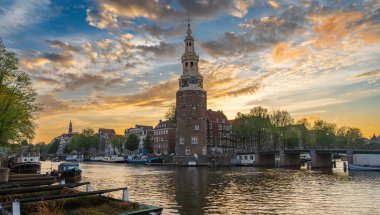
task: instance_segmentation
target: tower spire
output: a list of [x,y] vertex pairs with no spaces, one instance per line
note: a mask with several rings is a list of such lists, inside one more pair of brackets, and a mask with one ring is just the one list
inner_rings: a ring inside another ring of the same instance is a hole
[[190,23],[191,22],[189,13],[187,14],[188,16],[188,20],[187,18],[188,24],[187,35],[190,36],[191,36],[192,30],[191,32]]

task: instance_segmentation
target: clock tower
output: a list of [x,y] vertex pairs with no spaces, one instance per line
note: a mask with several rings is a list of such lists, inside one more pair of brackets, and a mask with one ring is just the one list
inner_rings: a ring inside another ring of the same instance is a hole
[[187,34],[184,41],[185,51],[181,58],[183,73],[179,79],[179,89],[176,94],[176,112],[177,132],[174,162],[180,165],[200,165],[208,163],[207,148],[207,123],[206,119],[207,103],[207,93],[203,88],[203,78],[198,69],[199,56],[195,53],[194,40],[190,26],[190,20],[188,20],[188,25]]

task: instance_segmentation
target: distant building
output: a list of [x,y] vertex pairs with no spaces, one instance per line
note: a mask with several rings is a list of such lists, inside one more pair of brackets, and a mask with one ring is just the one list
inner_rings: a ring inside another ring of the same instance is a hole
[[110,141],[111,137],[117,134],[116,133],[114,129],[100,128],[98,129],[99,145],[100,151],[107,155],[112,154],[117,154],[119,153],[115,147],[113,147]]
[[207,143],[208,151],[209,155],[222,155],[226,156],[229,155],[234,156],[236,152],[236,145],[232,133],[232,128],[231,124],[223,112],[219,110],[217,111],[212,111],[210,108],[207,112]]
[[160,120],[157,126],[154,128],[153,133],[153,147],[154,153],[167,155],[175,152],[175,146],[176,130],[174,126],[170,123],[167,121],[162,121]]
[[58,149],[57,154],[61,155],[64,154],[64,150],[66,146],[69,142],[71,137],[79,133],[77,132],[73,132],[73,126],[71,121],[70,119],[69,125],[68,132],[66,135],[65,133],[53,139],[54,142],[54,139],[58,139],[60,143]]
[[135,134],[139,138],[139,142],[138,153],[147,153],[147,151],[144,147],[144,141],[147,137],[149,134],[152,138],[153,134],[153,127],[151,126],[139,125],[135,125],[135,127],[134,128],[130,128],[125,130],[125,137],[128,138],[129,134]]

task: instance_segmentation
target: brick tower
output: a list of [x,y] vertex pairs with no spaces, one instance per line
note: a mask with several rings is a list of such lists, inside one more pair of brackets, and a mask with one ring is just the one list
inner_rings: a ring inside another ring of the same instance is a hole
[[183,68],[183,73],[179,79],[179,89],[176,94],[176,106],[177,114],[176,118],[177,122],[177,132],[174,162],[180,165],[200,165],[208,163],[207,150],[207,123],[206,119],[207,101],[207,93],[203,88],[203,78],[198,69],[199,56],[195,53],[194,46],[194,40],[190,26],[190,20],[188,20],[188,25],[187,34],[184,41],[185,45],[185,53],[183,54],[181,59]]

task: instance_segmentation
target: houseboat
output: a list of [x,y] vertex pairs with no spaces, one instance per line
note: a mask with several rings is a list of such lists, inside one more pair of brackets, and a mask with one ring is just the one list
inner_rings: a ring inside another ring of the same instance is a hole
[[10,173],[17,174],[40,174],[41,168],[40,157],[39,153],[27,152],[29,153],[23,153],[20,155],[16,157],[9,158],[8,163],[8,165],[10,169]]
[[157,157],[150,157],[146,155],[131,155],[127,157],[126,162],[132,164],[145,164],[158,163],[162,163],[162,159]]
[[124,157],[116,155],[110,155],[108,156],[104,156],[102,161],[104,162],[111,163],[124,163],[125,161]]

